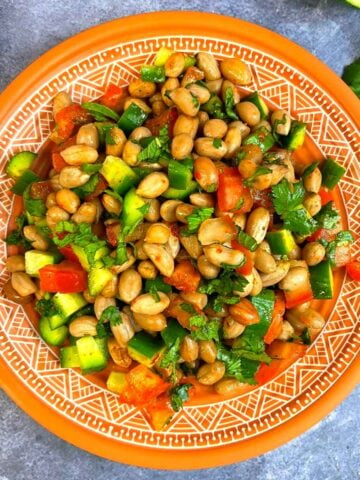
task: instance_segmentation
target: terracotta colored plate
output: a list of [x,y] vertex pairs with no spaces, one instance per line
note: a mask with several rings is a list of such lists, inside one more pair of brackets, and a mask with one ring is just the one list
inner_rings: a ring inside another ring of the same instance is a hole
[[[246,459],[278,446],[304,431],[318,421],[346,396],[359,380],[360,360],[358,355],[360,342],[358,317],[360,298],[358,285],[339,273],[336,277],[336,299],[317,306],[330,319],[307,355],[270,383],[235,398],[220,402],[217,397],[203,397],[177,414],[174,422],[166,433],[153,432],[141,413],[128,406],[119,404],[116,396],[105,390],[101,381],[83,377],[75,371],[61,369],[55,352],[42,342],[32,324],[32,316],[26,314],[22,308],[3,298],[0,307],[0,373],[2,387],[14,401],[38,422],[64,439],[95,454],[126,463],[158,468],[185,469],[216,466]],[[282,37],[252,24],[226,17],[202,13],[182,12],[168,12],[135,16],[114,21],[88,30],[68,40],[50,51],[30,66],[8,87],[0,98],[1,131],[0,136],[0,187],[2,194],[0,235],[5,237],[13,200],[6,194],[12,182],[3,174],[8,156],[24,148],[36,151],[49,134],[51,114],[51,99],[58,90],[67,90],[78,102],[98,97],[109,82],[126,83],[137,75],[139,65],[150,62],[161,44],[187,52],[210,51],[219,59],[236,55],[244,59],[252,68],[254,81],[249,90],[259,90],[272,106],[289,109],[293,116],[309,123],[309,139],[300,153],[301,158],[332,156],[348,168],[336,194],[336,202],[342,213],[344,224],[359,236],[359,170],[356,158],[359,153],[360,102],[336,75],[309,53]],[[9,276],[4,270],[6,247],[2,241],[0,248],[1,286]]]

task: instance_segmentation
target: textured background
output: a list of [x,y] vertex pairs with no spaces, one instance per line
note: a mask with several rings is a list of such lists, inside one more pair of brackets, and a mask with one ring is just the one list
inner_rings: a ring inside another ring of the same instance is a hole
[[[95,457],[64,442],[40,427],[20,410],[0,390],[0,480],[36,480],[49,477],[59,480],[79,477],[83,480],[111,480],[117,478],[132,480],[158,480],[162,479],[183,480],[195,480],[200,476],[205,480],[238,480],[242,479],[283,480],[353,480],[360,479],[360,426],[358,408],[360,400],[359,388],[332,413],[318,425],[305,434],[275,451],[240,464],[216,469],[188,472],[172,472],[149,470],[126,466]],[[0,0],[0,56],[1,60],[0,89],[4,88],[22,69],[51,47],[81,30],[111,19],[131,14],[156,10],[186,9],[203,10],[225,14],[258,23],[288,37],[309,50],[338,73],[360,53],[360,38],[359,34],[360,12],[338,0],[251,0],[209,1],[204,7],[204,2],[180,0],[127,0],[123,2],[116,0]]]

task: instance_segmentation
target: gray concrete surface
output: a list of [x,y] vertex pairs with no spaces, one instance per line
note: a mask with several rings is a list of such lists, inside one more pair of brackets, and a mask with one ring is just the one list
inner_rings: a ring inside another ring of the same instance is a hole
[[[0,391],[0,480],[36,480],[46,478],[57,480],[80,478],[84,480],[158,480],[162,479],[183,480],[207,479],[218,480],[260,479],[265,480],[355,480],[360,478],[360,426],[359,417],[360,389],[358,388],[332,413],[319,424],[305,434],[280,448],[263,456],[228,467],[190,472],[168,472],[160,470],[149,470],[117,464],[91,455],[68,444],[46,431],[16,407],[4,393]],[[360,12],[339,0],[232,0],[228,1],[144,0],[46,0],[0,0],[0,89],[4,88],[23,68],[51,47],[79,31],[99,23],[126,15],[155,10],[187,9],[202,10],[226,14],[261,24],[288,37],[308,49],[340,74],[343,67],[360,54]]]

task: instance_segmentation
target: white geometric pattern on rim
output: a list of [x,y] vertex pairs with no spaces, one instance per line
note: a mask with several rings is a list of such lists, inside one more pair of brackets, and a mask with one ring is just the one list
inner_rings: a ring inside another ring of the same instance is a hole
[[[2,315],[2,332],[0,336],[0,352],[24,384],[61,414],[71,416],[79,424],[99,433],[128,443],[169,448],[202,448],[222,445],[257,435],[286,421],[315,401],[329,388],[351,363],[359,349],[360,339],[355,333],[356,319],[352,313],[358,311],[359,288],[347,280],[336,308],[325,328],[307,355],[278,378],[268,384],[238,398],[207,405],[188,407],[178,414],[169,430],[163,433],[153,432],[140,412],[118,403],[116,396],[94,384],[74,371],[60,369],[56,356],[39,338],[20,308],[14,320],[10,320],[13,306],[5,299],[0,307]],[[171,44],[173,48],[188,51],[207,50],[219,57],[239,55],[252,65],[255,79],[251,89],[257,88],[271,103],[287,108],[300,119],[309,122],[311,135],[324,154],[334,155],[349,166],[341,185],[352,230],[359,234],[359,213],[356,200],[360,189],[355,183],[356,167],[355,154],[359,152],[360,143],[355,128],[349,118],[320,88],[290,66],[282,64],[278,59],[243,45],[217,39],[186,37],[160,37],[117,46],[80,61],[54,77],[13,115],[0,137],[0,162],[3,171],[7,157],[22,148],[36,150],[46,138],[50,129],[50,99],[58,90],[66,88],[77,102],[98,96],[109,81],[125,83],[136,74],[137,67],[149,60],[162,43]],[[8,205],[1,213],[2,224],[1,231],[4,236],[10,210]],[[0,184],[3,195],[9,187],[9,181],[3,177]],[[1,259],[6,255],[3,243],[0,248]],[[300,88],[291,81],[295,79],[300,79]]]

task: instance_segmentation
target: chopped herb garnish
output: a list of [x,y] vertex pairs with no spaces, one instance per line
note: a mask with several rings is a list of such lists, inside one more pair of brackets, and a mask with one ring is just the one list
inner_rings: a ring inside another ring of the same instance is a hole
[[214,212],[214,208],[207,207],[203,208],[199,207],[194,209],[192,213],[186,217],[188,223],[187,228],[181,231],[181,235],[188,236],[196,233],[202,222],[208,219],[212,216]]
[[308,328],[305,328],[301,335],[301,339],[305,345],[310,345],[311,343],[311,338],[310,333]]
[[205,317],[201,315],[195,315],[191,317],[190,316],[189,321],[190,327],[195,327],[197,328],[191,331],[191,337],[195,340],[214,340],[219,341],[219,332],[220,324],[218,320],[214,319],[207,321]]
[[214,138],[213,143],[214,148],[219,149],[222,145],[222,140],[219,138]]
[[333,229],[338,223],[340,219],[340,215],[333,207],[333,202],[329,202],[323,206],[318,214],[314,218],[318,223],[318,228]]
[[196,314],[197,313],[193,305],[189,303],[185,303],[185,302],[180,304],[181,309],[188,313],[192,314]]
[[231,87],[227,87],[225,91],[225,99],[224,99],[226,115],[230,118],[234,120],[238,120],[238,115],[234,112],[234,108],[235,104],[233,91]]
[[102,313],[100,318],[100,322],[103,323],[110,322],[110,326],[115,326],[120,324],[122,323],[121,316],[119,310],[116,306],[108,306]]
[[26,250],[28,250],[32,248],[32,247],[31,243],[27,240],[23,234],[23,228],[27,223],[26,215],[22,214],[16,218],[16,223],[18,227],[17,229],[10,232],[6,238],[6,243],[9,245],[15,245],[21,247],[22,247]]
[[183,407],[184,402],[188,401],[189,397],[189,391],[192,386],[193,385],[189,384],[183,383],[185,384],[180,384],[170,389],[169,393],[171,406],[172,406],[173,410],[177,412],[178,411]]
[[160,361],[160,367],[165,369],[169,368],[171,372],[170,374],[170,378],[173,383],[176,379],[176,366],[180,358],[180,338],[177,338],[174,343],[174,344],[169,347],[164,353]]
[[90,175],[97,173],[102,167],[102,164],[85,164],[81,166],[81,170],[86,173]]
[[45,299],[41,299],[36,302],[35,307],[36,311],[42,316],[46,317],[50,317],[59,313],[55,305],[51,299],[47,299],[43,298]]

